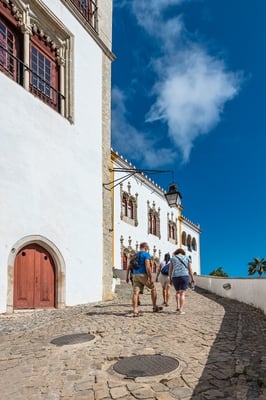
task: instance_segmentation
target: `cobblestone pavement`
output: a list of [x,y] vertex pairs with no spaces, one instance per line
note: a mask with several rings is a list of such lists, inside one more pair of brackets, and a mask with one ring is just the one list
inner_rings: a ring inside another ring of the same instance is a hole
[[[115,299],[109,302],[70,307],[63,310],[45,310],[15,313],[11,315],[0,315],[0,400],[7,400],[76,400],[129,399],[165,400],[182,399],[205,400],[227,399],[231,400],[266,399],[266,316],[256,308],[234,301],[224,299],[199,289],[187,292],[185,311],[186,315],[177,315],[173,291],[170,306],[159,313],[152,313],[150,295],[147,290],[141,297],[143,315],[137,318],[132,318],[131,301],[131,286],[122,281],[121,285],[117,286]],[[118,360],[134,355],[159,355],[174,357],[180,362],[177,369],[167,374],[131,379],[114,371],[113,366]],[[57,346],[50,341],[61,336],[78,333],[90,333],[95,338],[85,343]],[[159,305],[162,301],[161,288],[157,283]]]

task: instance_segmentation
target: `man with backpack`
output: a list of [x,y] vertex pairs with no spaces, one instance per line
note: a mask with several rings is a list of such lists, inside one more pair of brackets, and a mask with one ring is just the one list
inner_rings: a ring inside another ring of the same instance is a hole
[[[163,308],[157,306],[157,294],[154,282],[152,275],[151,262],[151,257],[149,253],[149,247],[147,242],[142,242],[140,245],[140,250],[137,254],[137,261],[132,268],[133,288],[132,304],[133,306],[133,316],[138,318],[139,314],[138,309],[139,297],[139,293],[144,291],[144,286],[151,290],[151,296],[153,308],[153,312],[158,312]],[[129,282],[129,277],[130,265],[127,269],[126,281]]]

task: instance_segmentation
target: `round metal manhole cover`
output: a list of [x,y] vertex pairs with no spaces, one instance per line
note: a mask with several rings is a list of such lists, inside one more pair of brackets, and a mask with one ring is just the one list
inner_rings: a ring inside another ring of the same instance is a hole
[[52,344],[59,346],[75,344],[78,344],[93,340],[95,337],[96,336],[84,333],[80,333],[78,334],[74,334],[66,335],[59,337],[56,338],[51,341]]
[[168,373],[174,370],[179,366],[179,362],[174,358],[168,356],[156,355],[139,355],[125,358],[117,362],[113,367],[114,370],[119,373],[133,378],[138,377],[142,377],[158,375]]

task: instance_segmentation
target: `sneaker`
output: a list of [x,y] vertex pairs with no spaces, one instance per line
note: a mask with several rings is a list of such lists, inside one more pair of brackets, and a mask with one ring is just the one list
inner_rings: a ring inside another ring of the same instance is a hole
[[184,311],[180,311],[179,313],[180,315],[184,315],[186,313]]

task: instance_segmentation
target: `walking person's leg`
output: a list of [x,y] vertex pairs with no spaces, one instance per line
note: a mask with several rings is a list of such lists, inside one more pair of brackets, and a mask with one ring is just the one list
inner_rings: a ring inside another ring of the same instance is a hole
[[139,295],[139,291],[135,291],[137,290],[133,291],[132,301],[133,309],[133,316],[137,316],[138,315]]
[[183,308],[185,303],[185,290],[180,290],[179,292],[180,306],[179,308],[180,314],[184,314]]
[[179,291],[176,291],[176,297],[177,311],[181,310],[180,309],[180,295]]
[[157,299],[157,292],[155,287],[154,286],[152,290],[151,288],[151,297],[152,301],[153,309],[156,307]]
[[166,289],[165,284],[162,288],[163,300],[163,305],[166,305],[167,302],[166,297]]
[[133,316],[136,317],[139,315],[138,312],[138,306],[140,305],[139,296],[140,291],[143,290],[143,285],[138,275],[133,275],[133,293],[132,298],[133,312]]
[[166,285],[165,290],[165,305],[167,306],[169,305],[170,293],[170,288],[169,281]]
[[162,310],[164,308],[162,307],[157,306],[157,291],[153,282],[151,283],[147,278],[145,285],[145,286],[151,290],[151,297],[153,309],[153,312],[158,312]]

